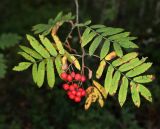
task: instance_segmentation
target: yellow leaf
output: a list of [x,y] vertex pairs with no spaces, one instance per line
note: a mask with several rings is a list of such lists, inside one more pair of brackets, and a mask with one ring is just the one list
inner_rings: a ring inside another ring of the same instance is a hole
[[78,70],[82,69],[81,68],[81,67],[78,60],[72,55],[71,58],[73,62],[73,63]]
[[111,60],[117,56],[115,51],[112,51],[112,52],[108,54],[105,58],[106,61],[107,59],[107,61]]
[[104,61],[103,59],[100,63],[100,64],[96,72],[96,78],[99,79],[102,75],[103,72],[106,65],[105,59]]
[[63,55],[65,52],[64,48],[63,47],[62,43],[57,35],[52,35],[53,38],[56,44],[57,48],[59,52],[59,53]]
[[88,110],[91,105],[92,101],[91,97],[88,97],[85,102],[85,110]]
[[93,83],[96,88],[97,88],[104,97],[105,99],[107,96],[107,95],[106,91],[104,87],[94,80],[93,79]]

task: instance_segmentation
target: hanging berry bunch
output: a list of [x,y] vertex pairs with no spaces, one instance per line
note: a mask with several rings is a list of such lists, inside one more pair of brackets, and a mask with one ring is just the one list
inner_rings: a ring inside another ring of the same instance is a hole
[[82,83],[86,81],[86,77],[84,75],[78,74],[80,73],[75,74],[75,72],[70,72],[72,73],[68,74],[65,72],[64,71],[61,75],[61,78],[65,81],[67,82],[63,84],[63,88],[67,93],[68,97],[75,102],[77,102],[77,103],[81,101],[82,99],[86,94],[85,90],[82,88]]
[[[144,74],[153,64],[149,62],[146,63],[147,58],[139,58],[137,52],[133,51],[139,47],[133,42],[137,37],[130,36],[130,32],[126,32],[121,28],[106,27],[105,25],[91,25],[91,21],[87,21],[84,23],[79,23],[78,18],[78,5],[77,0],[75,0],[77,9],[76,17],[76,21],[74,20],[75,18],[71,13],[65,15],[61,12],[57,15],[55,19],[50,19],[47,24],[40,24],[33,26],[33,30],[35,34],[39,34],[40,43],[34,36],[28,35],[26,37],[29,42],[31,47],[28,47],[20,45],[22,52],[17,53],[26,59],[13,68],[14,71],[22,71],[27,69],[32,65],[32,72],[33,80],[40,88],[44,82],[45,74],[47,77],[47,81],[50,88],[53,88],[55,85],[55,74],[58,73],[59,77],[64,81],[63,88],[70,99],[78,103],[85,97],[85,107],[86,111],[92,103],[98,102],[101,107],[103,107],[105,101],[109,96],[113,96],[118,92],[118,99],[120,106],[123,106],[127,98],[128,94],[128,90],[130,91],[132,100],[135,105],[139,107],[141,102],[140,100],[140,96],[151,102],[152,100],[152,96],[149,90],[143,85],[146,83],[153,82],[154,76],[150,74],[144,75]],[[63,42],[57,34],[60,28],[64,23],[68,23],[71,27],[71,29]],[[73,37],[73,30],[77,30],[78,40],[77,42],[72,41]],[[74,46],[79,46],[81,52],[77,51],[71,44],[71,41],[75,43]],[[93,65],[89,65],[90,59],[94,60],[96,57],[96,63]],[[47,35],[51,34],[52,39],[48,39]],[[85,89],[82,87],[85,83]],[[130,51],[129,54],[125,52]],[[100,83],[97,81],[101,79]],[[79,71],[76,73],[73,71]],[[92,74],[92,70],[95,74]],[[103,75],[104,79],[101,78]]]

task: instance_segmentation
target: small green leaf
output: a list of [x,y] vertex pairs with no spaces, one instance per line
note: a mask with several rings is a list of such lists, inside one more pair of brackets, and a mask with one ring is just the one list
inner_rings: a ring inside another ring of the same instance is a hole
[[134,81],[138,83],[148,83],[153,81],[154,80],[154,76],[152,75],[143,75],[145,76],[140,76],[133,78]]
[[30,43],[31,46],[41,55],[45,58],[49,58],[51,56],[49,54],[45,49],[33,36],[29,35],[27,35],[27,38]]
[[124,72],[132,69],[136,67],[145,62],[147,58],[143,58],[140,60],[137,58],[135,58],[131,60],[127,63],[120,66],[119,69],[121,72]]
[[152,65],[152,63],[144,63],[136,67],[132,70],[131,70],[125,74],[127,75],[125,76],[132,77],[133,77],[143,73],[149,69]]
[[87,45],[96,35],[96,33],[95,32],[91,32],[88,36],[87,38],[83,38],[82,45],[83,47]]
[[37,83],[38,87],[41,87],[42,86],[44,82],[45,72],[45,61],[44,60],[40,62],[38,68],[38,72]]
[[109,89],[109,94],[112,95],[114,95],[116,92],[118,88],[118,86],[120,79],[121,75],[119,71],[116,71],[113,77],[110,90]]
[[123,52],[121,46],[117,43],[113,43],[113,46],[116,53],[119,57],[122,57],[123,56]]
[[131,93],[132,99],[134,103],[137,107],[140,107],[140,98],[138,89],[138,85],[137,85],[133,82],[130,83],[131,89]]
[[53,87],[55,83],[55,75],[53,63],[52,59],[47,59],[47,76],[48,84],[50,88],[54,88]]
[[35,51],[25,46],[20,45],[20,48],[28,54],[33,57],[37,59],[43,59],[41,55]]
[[85,22],[84,25],[87,26],[87,25],[91,24],[91,20],[89,20]]
[[44,35],[39,35],[40,39],[42,43],[46,48],[52,56],[57,56],[57,52],[53,45],[48,38],[43,36]]
[[38,67],[37,69],[37,63],[34,63],[32,67],[32,74],[33,80],[36,84],[37,83],[38,73],[38,69],[37,71]]
[[125,30],[121,28],[116,28],[108,27],[106,28],[102,28],[96,31],[99,32],[103,32],[102,35],[104,36],[108,36],[120,33],[121,32]]
[[113,66],[116,66],[114,67],[119,66],[131,60],[132,59],[136,58],[138,55],[138,53],[136,52],[133,52],[129,53],[125,55],[121,58],[119,58],[116,60],[112,62]]
[[120,33],[109,37],[108,39],[110,40],[114,40],[126,37],[130,35],[130,32],[122,32],[124,33]]
[[[88,38],[88,36],[91,30],[90,28],[86,28],[84,32],[83,33],[82,38],[81,36],[82,43],[82,47],[84,47],[87,43],[86,42]],[[90,37],[92,37],[91,35]]]
[[27,69],[31,66],[32,63],[28,62],[22,62],[17,65],[19,66],[16,66],[12,69],[15,71],[23,71]]
[[115,42],[120,43],[118,44],[124,48],[138,48],[138,46],[137,45],[126,38],[121,38],[123,39],[116,39]]
[[104,86],[106,90],[107,93],[107,95],[111,87],[113,74],[114,70],[113,66],[111,64],[108,68],[107,73],[105,78],[105,82]]
[[99,45],[102,39],[102,38],[103,37],[99,36],[97,37],[96,37],[92,43],[89,48],[89,55],[93,55],[95,51]]
[[138,84],[139,87],[139,91],[142,96],[147,100],[151,102],[152,102],[152,96],[150,91],[144,86],[140,84]]
[[122,107],[125,102],[127,97],[128,85],[128,79],[125,77],[123,77],[122,80],[122,84],[121,84],[118,96],[118,99],[121,106]]
[[109,40],[105,40],[105,42],[103,44],[100,54],[100,58],[102,61],[103,57],[104,59],[107,54],[108,54],[110,47],[110,41]]
[[33,62],[35,62],[35,59],[31,56],[28,54],[24,52],[18,52],[18,54],[20,54],[22,56],[27,60]]
[[106,26],[99,24],[98,25],[94,25],[90,26],[92,29],[103,28]]
[[59,75],[60,76],[63,71],[62,68],[61,56],[59,55],[58,55],[55,60],[55,64],[57,71]]

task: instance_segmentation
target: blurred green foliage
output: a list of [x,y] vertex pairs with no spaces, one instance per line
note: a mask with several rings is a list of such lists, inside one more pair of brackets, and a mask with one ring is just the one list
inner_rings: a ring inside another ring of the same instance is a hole
[[[151,71],[156,74],[156,79],[152,85],[148,85],[152,92],[154,102],[151,104],[144,100],[140,109],[135,108],[131,102],[130,104],[129,98],[122,110],[120,107],[116,98],[109,97],[106,102],[105,107],[101,109],[95,105],[88,111],[84,111],[83,103],[79,105],[72,103],[66,98],[65,94],[61,89],[61,81],[57,81],[59,82],[55,88],[51,90],[46,88],[46,85],[40,89],[32,83],[32,77],[30,76],[30,72],[16,73],[11,71],[12,67],[21,59],[16,53],[18,49],[17,46],[5,49],[0,51],[6,57],[8,68],[8,72],[5,78],[0,80],[0,129],[111,129],[109,128],[116,129],[160,129],[160,112],[159,108],[160,104],[160,86],[158,85],[160,82],[159,74],[160,68],[160,53],[159,49],[160,43],[160,0],[130,0],[126,1],[120,0],[80,0],[80,21],[82,22],[88,19],[92,19],[93,23],[101,23],[107,26],[121,27],[131,32],[139,38],[137,42],[140,47],[139,51],[141,56],[148,56],[150,61],[152,61],[154,65]],[[0,12],[2,12],[0,20],[1,26],[0,33],[2,34],[10,32],[12,33],[16,33],[22,36],[27,33],[32,33],[30,30],[33,25],[41,23],[47,23],[48,19],[54,18],[59,11],[67,12],[68,11],[75,13],[75,6],[73,0],[18,0],[14,1],[8,0],[1,0],[0,8]],[[66,29],[64,33],[69,32]],[[3,64],[0,60],[0,66]],[[24,38],[22,42],[25,42]],[[0,58],[2,58],[1,54]]]

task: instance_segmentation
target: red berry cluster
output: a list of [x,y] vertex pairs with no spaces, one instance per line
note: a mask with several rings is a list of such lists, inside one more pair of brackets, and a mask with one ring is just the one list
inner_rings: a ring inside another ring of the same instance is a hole
[[66,81],[71,82],[74,80],[77,81],[85,82],[86,81],[86,77],[85,76],[78,73],[76,74],[75,72],[71,72],[71,74],[66,74],[68,73],[64,72],[61,74],[61,78]]
[[61,78],[66,81],[67,81],[72,84],[66,84],[68,83],[63,84],[63,88],[66,92],[67,90],[67,94],[70,99],[78,103],[79,102],[81,101],[82,97],[83,97],[87,94],[86,93],[84,89],[79,87],[78,84],[72,82],[75,81],[79,81],[84,82],[86,81],[86,77],[83,75],[79,74],[75,74],[75,72],[71,72],[71,74],[68,74],[65,72],[61,74]]

